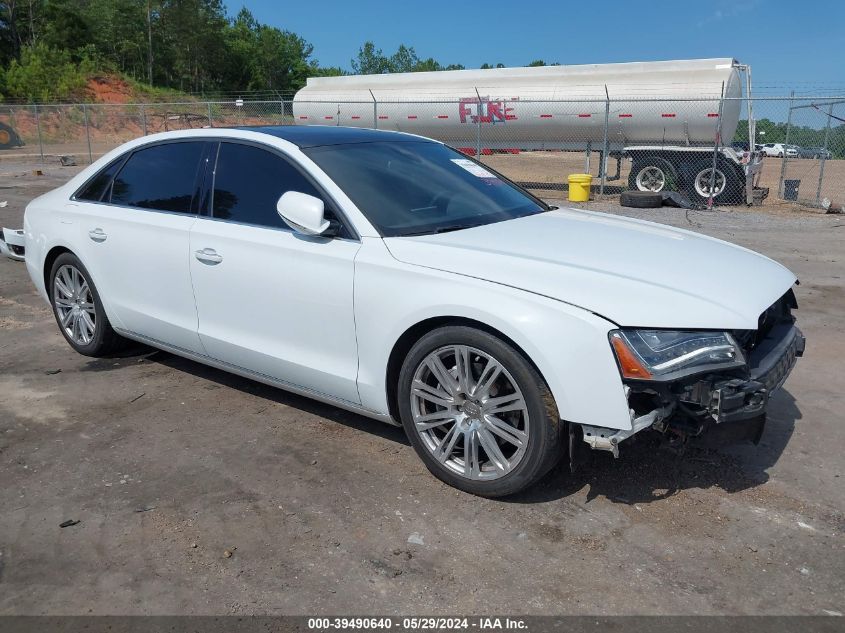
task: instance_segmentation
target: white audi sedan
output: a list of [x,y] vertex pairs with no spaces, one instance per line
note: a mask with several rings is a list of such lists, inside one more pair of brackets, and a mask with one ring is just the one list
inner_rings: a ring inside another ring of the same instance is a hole
[[793,319],[795,275],[774,261],[745,249],[684,230],[587,211],[551,207],[496,172],[438,142],[402,133],[318,126],[188,130],[142,137],[112,151],[61,187],[30,202],[25,214],[26,264],[34,284],[53,310],[61,332],[75,351],[92,357],[112,354],[129,339],[403,427],[412,445],[433,475],[462,490],[491,497],[514,493],[536,482],[562,458],[590,448],[618,453],[620,442],[646,429],[677,445],[706,431],[735,439],[759,439],[771,393],[783,383],[805,345]]

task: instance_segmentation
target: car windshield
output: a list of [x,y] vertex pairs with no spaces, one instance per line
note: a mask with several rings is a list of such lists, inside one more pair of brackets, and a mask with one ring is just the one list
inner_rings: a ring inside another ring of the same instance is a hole
[[302,150],[333,179],[385,237],[439,233],[503,221],[548,211],[548,207],[541,201],[489,169],[442,144],[424,141],[378,142],[315,147]]

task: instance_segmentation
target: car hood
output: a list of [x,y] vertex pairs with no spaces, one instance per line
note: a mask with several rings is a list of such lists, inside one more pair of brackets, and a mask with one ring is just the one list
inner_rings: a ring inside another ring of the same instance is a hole
[[788,269],[770,259],[742,247],[685,230],[634,219],[573,209],[560,209],[518,219],[436,235],[385,238],[386,245],[395,258],[406,263],[473,277],[539,294],[589,310],[623,327],[756,329],[759,315],[790,288],[797,279]]

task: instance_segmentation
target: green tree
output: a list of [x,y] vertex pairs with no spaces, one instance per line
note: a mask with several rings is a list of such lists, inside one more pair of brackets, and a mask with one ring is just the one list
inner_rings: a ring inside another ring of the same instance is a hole
[[344,76],[349,74],[349,72],[339,67],[324,67],[315,62],[314,61],[309,72],[309,76],[316,77]]
[[273,90],[284,93],[293,91],[303,86],[308,76],[314,74],[317,64],[309,59],[314,47],[295,33],[260,24],[245,7],[238,14],[225,31],[226,64],[223,73],[223,85],[230,90]]
[[308,61],[313,49],[312,45],[294,33],[263,25],[258,31],[257,44],[255,52],[256,57],[250,87],[286,92],[298,89],[304,85],[311,68]]
[[390,61],[383,53],[381,49],[376,49],[373,42],[367,41],[359,50],[356,58],[351,59],[352,70],[356,74],[380,74],[390,72]]
[[30,101],[49,101],[67,97],[81,90],[85,86],[86,64],[78,64],[73,62],[69,53],[51,48],[42,42],[23,48],[19,60],[13,59],[5,73],[5,89],[8,96],[17,99],[24,99]]
[[456,64],[444,65],[432,58],[421,60],[413,47],[400,44],[396,52],[388,57],[381,50],[376,48],[373,42],[367,41],[359,50],[357,56],[350,61],[354,74],[372,74],[456,70],[464,69],[464,65]]
[[74,58],[78,59],[77,52],[83,50],[90,41],[92,33],[89,22],[85,19],[80,2],[76,0],[50,0],[43,7],[41,14],[43,23],[38,41],[53,49],[69,51]]
[[126,73],[137,79],[146,78],[148,58],[146,3],[141,0],[87,0],[81,13],[89,26],[91,42],[104,66]]
[[160,77],[165,85],[183,90],[199,91],[218,87],[225,53],[223,32],[228,22],[222,0],[159,0],[153,32],[153,44],[158,60],[154,67],[155,77]]

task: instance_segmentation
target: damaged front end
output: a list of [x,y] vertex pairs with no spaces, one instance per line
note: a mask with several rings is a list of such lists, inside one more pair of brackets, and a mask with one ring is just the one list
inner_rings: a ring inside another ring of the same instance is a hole
[[701,331],[614,330],[609,336],[622,375],[631,416],[632,429],[620,430],[583,425],[583,440],[593,449],[607,450],[618,456],[620,442],[645,429],[660,432],[671,447],[682,448],[688,439],[706,434],[711,439],[724,444],[745,441],[758,442],[763,432],[770,397],[785,381],[805,347],[805,338],[796,326],[792,312],[797,306],[793,291],[789,291],[759,316],[757,329],[721,332]]
[[25,238],[23,230],[16,230],[3,227],[0,231],[0,254],[15,260],[24,261],[25,257]]

